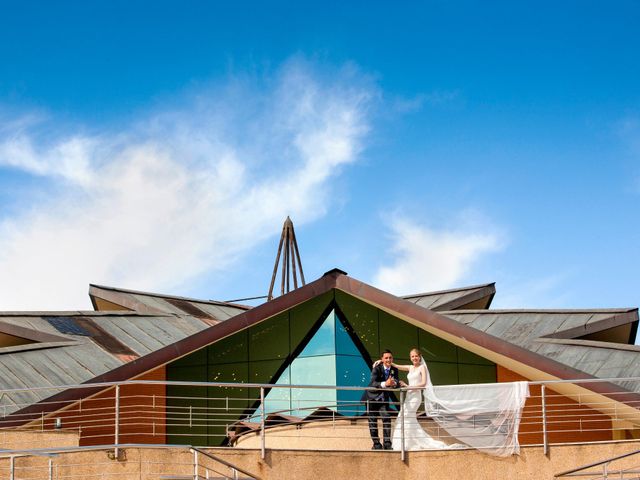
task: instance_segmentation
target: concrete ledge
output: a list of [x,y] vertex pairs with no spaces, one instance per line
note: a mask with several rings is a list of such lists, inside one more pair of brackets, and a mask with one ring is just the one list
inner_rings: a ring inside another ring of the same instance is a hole
[[[625,441],[551,446],[549,455],[545,457],[542,446],[522,447],[520,455],[504,458],[490,456],[475,450],[423,451],[406,452],[406,462],[401,462],[400,452],[382,451],[352,452],[336,451],[268,450],[264,461],[260,459],[260,450],[212,448],[212,453],[250,472],[254,472],[263,479],[294,479],[298,478],[319,479],[365,478],[369,480],[407,479],[450,480],[462,477],[466,480],[507,479],[530,480],[553,479],[554,474],[594,462],[640,449],[640,441]],[[639,458],[631,457],[617,467],[630,467],[638,463]]]
[[[260,459],[260,449],[213,448],[205,449],[210,453],[264,480],[279,479],[338,479],[350,478],[414,480],[418,479],[445,480],[460,478],[467,480],[504,479],[532,480],[553,479],[554,474],[583,465],[640,449],[640,441],[624,441],[587,444],[551,446],[550,455],[544,456],[542,447],[522,447],[521,455],[504,458],[493,457],[474,450],[450,451],[407,451],[405,463],[401,459],[400,453],[391,451],[362,451],[356,452],[320,450],[267,450],[265,460]],[[186,449],[148,449],[126,448],[120,461],[116,460],[105,451],[91,451],[63,454],[53,459],[57,478],[85,478],[116,475],[121,479],[156,480],[162,475],[185,476],[193,474],[193,455]],[[34,477],[24,472],[46,472],[48,458],[31,457],[15,459],[17,477],[46,478],[46,476]],[[8,478],[8,458],[0,461],[0,478]],[[638,463],[637,457],[631,457],[618,464],[617,468],[634,466]],[[200,464],[214,468],[216,463],[201,454]]]
[[11,450],[38,448],[51,448],[79,446],[79,434],[75,431],[56,430],[54,431],[36,431],[28,429],[14,429],[10,430],[0,430],[0,449]]

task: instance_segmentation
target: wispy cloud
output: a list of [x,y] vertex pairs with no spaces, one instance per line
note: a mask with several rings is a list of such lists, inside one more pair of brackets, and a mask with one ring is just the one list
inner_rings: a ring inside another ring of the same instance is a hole
[[153,290],[173,289],[204,273],[222,269],[276,231],[286,215],[292,215],[298,224],[314,220],[325,214],[330,198],[329,179],[358,158],[368,126],[367,112],[374,89],[359,73],[347,67],[327,77],[316,73],[313,66],[298,60],[289,62],[273,79],[234,79],[224,85],[201,87],[167,108],[143,115],[132,125],[124,125],[120,130],[89,135],[38,135],[44,128],[54,130],[55,118],[38,125],[18,120],[0,133],[0,172],[15,169],[42,177],[42,185],[54,188],[44,204],[34,200],[16,216],[0,215],[0,309],[44,309],[77,308],[89,305],[85,291],[90,282]]
[[454,228],[431,228],[417,223],[405,217],[401,216],[390,221],[391,255],[391,263],[380,267],[374,277],[374,284],[380,288],[396,294],[408,294],[460,286],[460,281],[468,275],[475,263],[482,255],[500,250],[505,244],[504,235],[497,231],[478,228],[475,223],[462,221]]

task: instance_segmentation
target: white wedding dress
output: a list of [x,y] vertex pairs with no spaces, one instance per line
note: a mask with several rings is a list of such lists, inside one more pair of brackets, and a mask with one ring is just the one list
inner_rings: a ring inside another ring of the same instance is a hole
[[[409,386],[421,385],[420,370],[423,366],[426,376],[426,384],[424,388],[407,390],[405,400],[396,421],[392,437],[392,449],[402,450],[402,427],[404,422],[404,450],[464,448],[468,446],[496,456],[507,456],[519,453],[518,431],[523,408],[529,393],[527,382],[440,386],[433,387],[426,364],[423,358],[419,367],[411,366],[408,375]],[[423,429],[417,419],[417,411],[424,398],[425,412],[449,437],[465,443],[447,444],[433,438]]]
[[[405,400],[400,412],[397,417],[392,437],[392,448],[395,450],[401,450],[402,434],[402,422],[404,414],[404,446],[405,450],[437,449],[464,447],[461,445],[450,446],[443,442],[432,438],[422,427],[417,419],[417,411],[423,400],[423,389],[415,389],[413,390],[407,390]],[[411,365],[408,375],[408,382],[409,386],[418,385],[421,381],[420,369]]]

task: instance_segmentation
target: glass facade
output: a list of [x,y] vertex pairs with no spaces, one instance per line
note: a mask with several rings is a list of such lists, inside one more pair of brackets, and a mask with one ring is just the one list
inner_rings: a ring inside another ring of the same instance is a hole
[[438,385],[483,383],[491,383],[496,381],[496,365],[491,362],[432,334],[404,320],[395,317],[340,290],[335,290],[335,310],[342,314],[353,329],[352,336],[358,339],[366,353],[364,357],[368,362],[377,358],[383,349],[389,349],[393,352],[396,363],[409,364],[409,351],[413,348],[419,348],[428,366],[433,384]]
[[[382,350],[388,348],[393,351],[397,363],[409,363],[408,354],[411,347],[419,348],[428,364],[434,384],[496,382],[496,368],[494,364],[426,331],[339,290],[332,290],[220,340],[167,365],[167,380],[214,382],[363,387],[369,383],[371,365]],[[225,442],[227,424],[235,420],[253,418],[260,407],[259,388],[182,387],[169,385],[167,389],[168,442],[197,445],[219,445]],[[362,391],[350,390],[273,388],[265,391],[265,410],[304,417],[320,406],[326,406],[348,416],[365,413],[360,401]],[[217,420],[219,410],[224,410],[224,421]]]
[[[370,369],[350,337],[348,331],[333,309],[327,316],[315,334],[297,357],[292,362],[275,383],[281,385],[367,386],[369,379]],[[363,410],[360,401],[361,391],[322,389],[295,389],[273,388],[265,398],[265,411],[269,413],[279,411],[285,414],[304,417],[320,406],[326,406],[346,415],[359,415]]]

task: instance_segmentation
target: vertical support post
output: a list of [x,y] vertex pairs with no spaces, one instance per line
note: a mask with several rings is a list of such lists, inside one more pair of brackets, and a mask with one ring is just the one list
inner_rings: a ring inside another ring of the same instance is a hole
[[119,458],[119,448],[118,446],[120,442],[119,434],[120,406],[120,385],[115,385],[115,417],[114,434],[115,452],[115,456],[116,462]]
[[157,435],[156,434],[156,423],[157,419],[156,408],[156,397],[155,393],[152,397],[152,422],[153,436]]
[[53,480],[53,460],[54,459],[50,458],[48,460],[48,478],[49,480]]
[[194,465],[194,480],[198,480],[199,466],[198,452],[196,450],[192,450],[192,451],[194,455],[194,461],[193,459]]
[[10,458],[10,480],[15,480],[15,458],[16,457],[12,456]]
[[541,387],[541,398],[542,420],[542,424],[543,446],[543,454],[547,456],[549,452],[548,437],[547,427],[546,404],[546,398],[545,393],[546,389],[546,385],[542,384]]
[[405,446],[405,412],[404,405],[405,391],[401,389],[400,394],[400,404],[401,408],[400,411],[401,433],[401,459],[404,463],[406,457]]
[[264,387],[260,387],[261,412],[261,428],[260,432],[261,436],[261,459],[264,460],[266,456],[265,451],[265,423],[266,425],[265,418],[265,402]]

